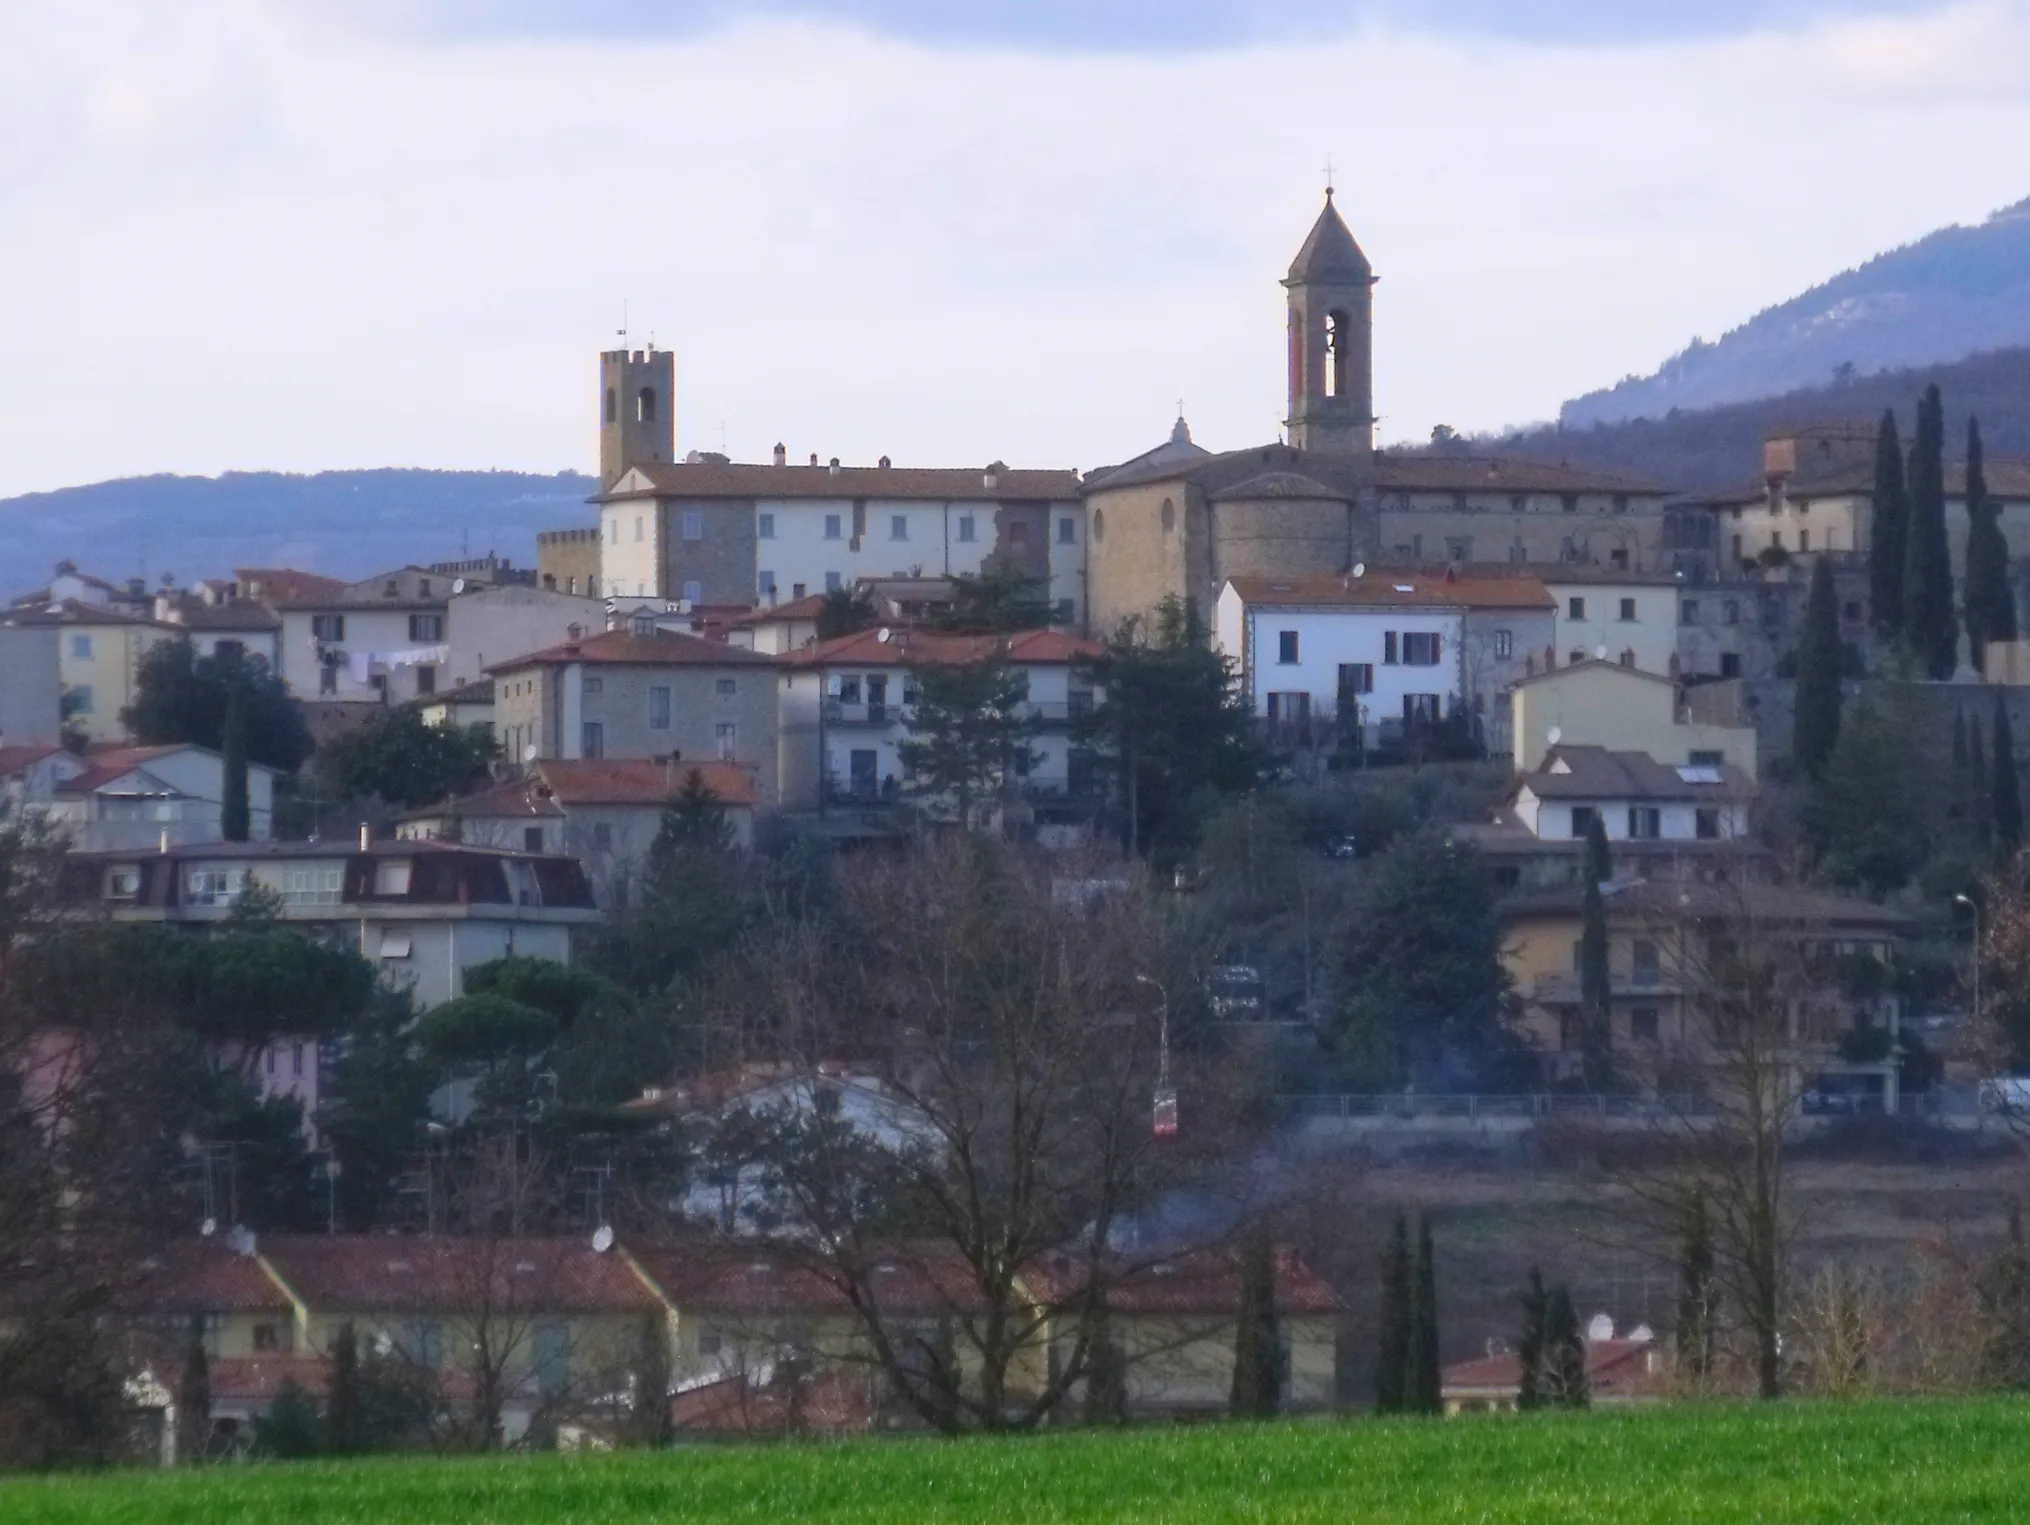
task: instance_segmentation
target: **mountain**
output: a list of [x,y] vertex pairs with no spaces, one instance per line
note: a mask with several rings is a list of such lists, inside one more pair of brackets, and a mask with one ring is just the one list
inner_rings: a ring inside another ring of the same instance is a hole
[[2030,346],[1981,354],[1960,361],[1860,377],[1841,385],[1823,386],[1711,408],[1674,410],[1664,416],[1576,427],[1560,423],[1494,437],[1475,436],[1471,448],[1507,456],[1618,470],[1685,491],[1736,484],[1761,472],[1763,439],[1782,428],[1841,421],[1877,422],[1885,409],[1895,409],[1907,444],[1913,427],[1915,402],[1927,384],[1939,384],[1946,405],[1949,454],[1963,451],[1967,415],[1979,416],[1990,457],[2030,457]]
[[290,566],[353,580],[402,564],[444,561],[496,552],[520,566],[533,566],[537,530],[589,526],[596,520],[585,500],[598,486],[592,478],[568,472],[546,475],[499,471],[376,469],[301,474],[230,472],[217,477],[163,475],[121,479],[0,500],[0,565],[9,594],[39,586],[57,560],[68,559],[94,575],[115,579],[175,572],[179,580],[229,575],[235,567]]
[[1977,227],[1953,226],[1871,260],[1781,305],[1765,310],[1712,344],[1696,340],[1649,377],[1634,377],[1564,404],[1559,419],[1568,427],[1665,416],[1675,409],[1705,408],[1823,385],[1841,374],[1866,375],[1951,361],[1986,350],[2030,344],[2030,200],[1996,213]]

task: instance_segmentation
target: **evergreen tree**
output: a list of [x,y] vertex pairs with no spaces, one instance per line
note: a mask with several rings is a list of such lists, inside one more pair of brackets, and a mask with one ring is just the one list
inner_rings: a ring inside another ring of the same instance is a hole
[[155,644],[141,659],[136,674],[135,703],[121,714],[137,741],[144,744],[193,744],[221,752],[228,697],[237,692],[245,712],[249,759],[284,773],[294,772],[314,749],[301,706],[263,658],[228,647],[209,656],[198,656],[187,637]]
[[1975,789],[1982,800],[1984,812],[1988,804],[1988,787],[1989,755],[1980,716],[1976,712],[1969,717],[1968,747],[1969,763]]
[[1551,1287],[1546,1310],[1543,1392],[1547,1402],[1561,1407],[1582,1408],[1589,1405],[1586,1346],[1569,1289],[1563,1282]]
[[1603,819],[1597,810],[1588,825],[1582,893],[1582,932],[1579,951],[1581,999],[1584,1027],[1584,1058],[1588,1082],[1598,1089],[1610,1080],[1612,1041],[1610,940],[1603,885],[1611,878],[1611,860]]
[[1894,639],[1903,626],[1903,590],[1909,511],[1903,450],[1893,410],[1885,410],[1879,428],[1870,521],[1870,591],[1873,625],[1882,638]]
[[305,1459],[317,1455],[322,1449],[323,1427],[316,1404],[294,1377],[286,1378],[266,1412],[253,1420],[254,1447],[260,1455],[281,1460]]
[[1127,1377],[1125,1356],[1113,1332],[1105,1310],[1100,1309],[1087,1354],[1082,1418],[1087,1425],[1122,1425],[1127,1420]]
[[1953,745],[1952,759],[1956,771],[1968,768],[1970,764],[1968,749],[1967,718],[1964,709],[1956,707],[1954,712]]
[[1405,1378],[1405,1408],[1407,1412],[1434,1415],[1442,1413],[1442,1382],[1439,1353],[1440,1345],[1432,1231],[1428,1216],[1420,1217],[1419,1236],[1411,1303],[1409,1363]]
[[2020,1389],[2030,1385],[2030,1246],[2026,1246],[2020,1202],[2011,1202],[2006,1243],[1992,1266],[1983,1289],[1991,1326],[1988,1355],[1992,1377],[2003,1386]]
[[236,684],[228,693],[222,734],[223,774],[221,813],[221,838],[229,842],[245,842],[251,838],[251,819],[249,788],[248,720],[245,697]]
[[334,1455],[353,1455],[365,1450],[361,1428],[361,1406],[359,1352],[355,1327],[349,1320],[342,1324],[334,1339],[328,1356],[329,1366],[325,1428],[327,1450]]
[[1994,850],[1998,858],[2005,862],[2013,859],[2022,845],[2024,824],[2019,782],[2014,755],[2011,724],[2002,692],[1998,690],[1993,728],[1992,804],[1991,817]]
[[1702,1383],[1712,1370],[1715,1341],[1714,1300],[1715,1292],[1715,1259],[1711,1224],[1704,1193],[1695,1190],[1687,1210],[1679,1259],[1679,1292],[1675,1341],[1681,1371],[1694,1383]]
[[1910,510],[1903,590],[1903,640],[1925,674],[1937,682],[1951,679],[1958,663],[1958,629],[1953,605],[1954,587],[1945,520],[1944,443],[1943,403],[1936,384],[1928,387],[1919,405],[1916,438],[1912,448],[1909,490]]
[[1376,1407],[1381,1413],[1399,1413],[1405,1410],[1412,1341],[1411,1334],[1413,1269],[1406,1217],[1400,1212],[1396,1215],[1392,1239],[1383,1260],[1380,1317],[1377,1347]]
[[1544,1399],[1542,1387],[1542,1366],[1545,1353],[1548,1307],[1546,1292],[1540,1269],[1532,1267],[1528,1287],[1522,1299],[1523,1323],[1517,1350],[1519,1375],[1517,1406],[1525,1411],[1542,1406]]
[[208,1456],[212,1423],[212,1392],[203,1316],[192,1316],[188,1332],[183,1366],[177,1391],[176,1446],[178,1460],[187,1464],[204,1460]]
[[928,664],[911,671],[917,695],[906,722],[910,737],[897,749],[915,776],[914,792],[938,807],[950,806],[960,826],[971,829],[981,805],[1010,789],[1039,756],[1029,743],[1038,725],[1027,707],[1027,678],[1007,660],[1005,649],[995,649],[974,662]]
[[657,833],[649,848],[648,863],[650,878],[660,876],[684,852],[724,853],[732,849],[735,840],[723,803],[707,783],[701,770],[693,766],[686,774],[683,783],[664,805]]
[[1053,612],[1048,597],[1048,578],[1036,576],[1010,561],[989,566],[978,574],[954,574],[950,579],[952,594],[949,604],[933,613],[930,622],[933,628],[960,634],[1010,634],[1050,626]]
[[1798,652],[1792,755],[1801,776],[1813,782],[1820,778],[1838,739],[1841,707],[1841,654],[1831,560],[1822,555],[1815,561]]
[[871,595],[865,589],[840,587],[823,593],[814,621],[816,639],[822,642],[861,632],[872,627],[877,619]]
[[1965,554],[1964,608],[1970,651],[1975,667],[1985,673],[1985,645],[1990,642],[2014,641],[2017,636],[2017,624],[2009,571],[2009,547],[2000,523],[2000,508],[1987,491],[1982,438],[1978,418],[1969,418],[1966,476],[1966,504],[1969,520]]
[[1924,862],[1930,844],[1919,806],[1924,794],[1913,767],[1909,727],[1903,723],[1902,706],[1893,694],[1889,712],[1880,715],[1863,702],[1847,717],[1823,775],[1805,803],[1804,820],[1822,877],[1835,884],[1864,888],[1878,896],[1902,887]]
[[1272,1418],[1280,1408],[1282,1380],[1281,1334],[1275,1300],[1275,1248],[1265,1227],[1250,1235],[1242,1250],[1240,1300],[1229,1411],[1236,1418]]

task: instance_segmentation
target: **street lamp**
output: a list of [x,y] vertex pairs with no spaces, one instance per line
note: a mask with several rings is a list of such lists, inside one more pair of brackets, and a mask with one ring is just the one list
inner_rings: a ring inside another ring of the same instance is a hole
[[1967,907],[1972,915],[1973,929],[1972,963],[1973,969],[1973,1020],[1976,1033],[1980,1030],[1982,1015],[1981,988],[1981,963],[1982,943],[1980,906],[1966,894],[1960,893],[1954,896],[1955,903]]
[[1163,983],[1145,974],[1138,973],[1133,976],[1136,982],[1156,990],[1161,998],[1159,1026],[1159,1067],[1153,1099],[1153,1130],[1158,1139],[1174,1137],[1178,1130],[1178,1097],[1170,1076],[1169,1025],[1170,1004],[1167,988]]

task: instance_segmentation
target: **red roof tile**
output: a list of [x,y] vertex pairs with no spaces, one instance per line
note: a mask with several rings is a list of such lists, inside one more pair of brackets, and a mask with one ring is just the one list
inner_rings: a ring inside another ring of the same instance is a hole
[[619,1254],[594,1252],[586,1238],[530,1238],[514,1240],[436,1236],[342,1236],[284,1237],[262,1242],[261,1255],[294,1293],[318,1312],[462,1312],[488,1296],[496,1306],[512,1305],[555,1312],[634,1312],[652,1309],[654,1302]]
[[1073,471],[1001,469],[990,486],[984,468],[914,468],[878,467],[778,466],[744,463],[684,462],[642,465],[636,468],[654,485],[653,496],[670,498],[927,500],[1004,502],[1042,500],[1071,501],[1079,497],[1080,483]]
[[1555,603],[1541,581],[1529,576],[1477,577],[1395,571],[1379,567],[1358,578],[1331,576],[1296,576],[1281,578],[1239,575],[1229,581],[1243,601],[1253,605],[1354,608],[1392,608],[1425,606],[1555,610]]
[[1099,643],[1056,630],[1032,630],[1004,636],[966,636],[897,627],[888,630],[889,639],[883,642],[880,630],[869,630],[823,642],[782,659],[792,666],[915,666],[959,664],[982,660],[1001,649],[1009,662],[1019,664],[1066,664],[1080,657],[1100,657],[1105,649]]
[[751,626],[769,623],[815,620],[825,603],[825,595],[817,594],[771,606],[755,608],[730,621],[731,625],[738,627]]
[[137,1280],[116,1300],[124,1311],[159,1315],[201,1312],[290,1312],[293,1307],[283,1288],[272,1279],[257,1259],[237,1253],[224,1243],[213,1239],[177,1240],[147,1254],[137,1263]]
[[59,743],[50,742],[0,745],[0,778],[13,776],[63,750]]
[[[1108,1309],[1126,1314],[1234,1314],[1240,1309],[1242,1288],[1241,1258],[1237,1249],[1223,1247],[1191,1251],[1168,1260],[1116,1267],[1105,1292]],[[1321,1314],[1339,1311],[1343,1303],[1332,1286],[1305,1265],[1295,1250],[1284,1246],[1276,1251],[1276,1293],[1278,1310],[1287,1314]],[[1047,1257],[1023,1273],[1040,1296],[1057,1305],[1073,1300],[1085,1283],[1086,1263]]]
[[672,665],[772,667],[775,658],[722,643],[664,629],[652,634],[636,634],[629,631],[608,631],[534,652],[489,666],[489,673],[511,672],[534,666],[573,663],[667,666]]
[[[1595,1399],[1659,1395],[1666,1386],[1659,1347],[1653,1340],[1611,1339],[1585,1342],[1588,1385]],[[1512,1393],[1520,1389],[1520,1359],[1513,1351],[1453,1364],[1443,1369],[1442,1388],[1449,1391]]]
[[819,1373],[796,1387],[794,1406],[789,1382],[761,1382],[747,1375],[734,1375],[678,1393],[670,1401],[671,1426],[679,1432],[729,1434],[783,1434],[791,1430],[793,1407],[798,1432],[837,1433],[871,1428],[875,1414],[871,1371],[842,1370]]
[[[636,1262],[680,1313],[693,1310],[720,1315],[758,1315],[785,1312],[848,1314],[854,1309],[845,1272],[814,1260],[800,1260],[763,1246],[748,1247],[705,1241],[669,1241],[628,1246]],[[876,1308],[885,1313],[972,1312],[984,1308],[984,1300],[969,1266],[953,1246],[921,1241],[885,1247],[863,1276],[864,1285]]]

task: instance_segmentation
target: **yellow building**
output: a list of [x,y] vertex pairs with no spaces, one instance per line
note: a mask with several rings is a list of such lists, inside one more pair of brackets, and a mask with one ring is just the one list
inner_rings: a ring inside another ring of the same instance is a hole
[[131,736],[121,713],[137,699],[141,662],[147,652],[163,642],[185,637],[186,632],[136,613],[71,597],[36,609],[17,609],[14,618],[18,624],[56,626],[60,635],[58,667],[66,727],[81,731],[89,743],[125,742]]
[[1560,744],[1600,747],[1613,752],[1639,752],[1669,766],[1731,765],[1752,781],[1757,775],[1756,734],[1752,727],[1726,727],[1687,721],[1680,717],[1677,688],[1670,679],[1608,661],[1589,660],[1518,680],[1512,692],[1513,765],[1519,774],[1539,771],[1549,750]]

